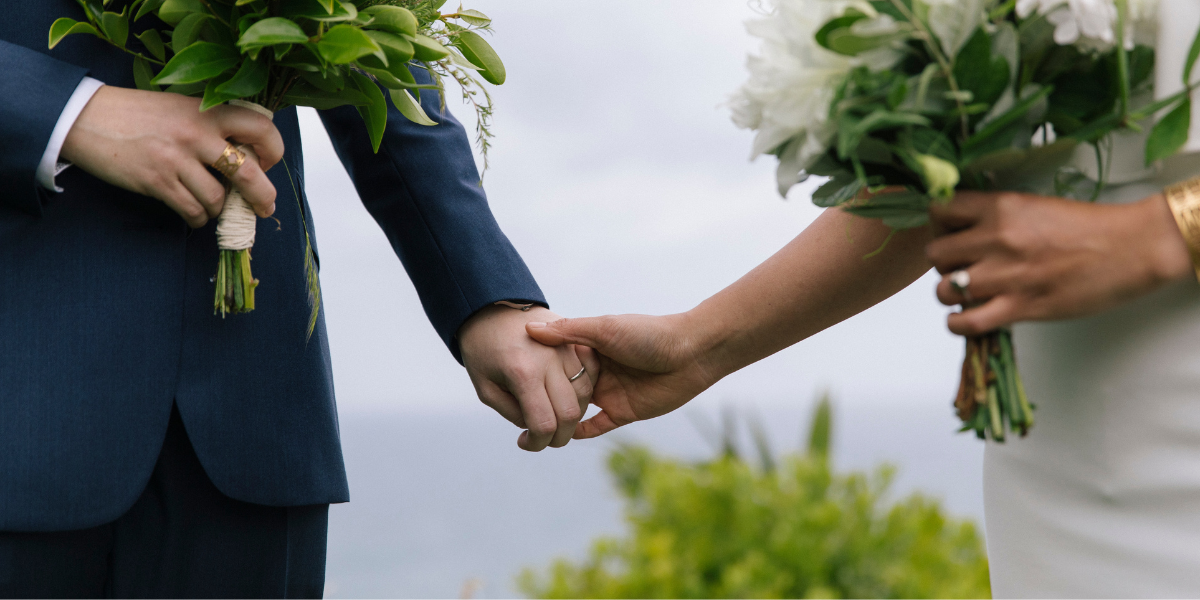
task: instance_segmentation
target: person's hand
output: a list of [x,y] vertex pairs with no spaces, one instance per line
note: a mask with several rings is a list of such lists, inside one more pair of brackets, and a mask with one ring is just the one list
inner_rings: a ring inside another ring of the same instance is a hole
[[567,319],[542,323],[536,322],[525,325],[530,337],[549,346],[567,347],[571,344],[593,348],[600,354],[601,371],[591,401],[603,410],[580,425],[574,434],[577,439],[593,438],[630,423],[662,416],[680,407],[709,387],[718,380],[689,335],[692,331],[686,313],[659,317],[640,315],[630,315]]
[[1189,276],[1193,273],[1187,247],[1162,194],[1126,205],[1099,205],[1063,199],[1012,193],[960,192],[951,204],[931,207],[932,222],[949,232],[927,244],[927,258],[943,276],[963,268],[969,274],[968,299],[953,286],[948,275],[937,286],[938,299],[946,305],[969,304],[962,312],[950,315],[948,324],[952,333],[975,336],[1019,321],[1067,319],[1100,312],[1158,288],[1168,282]]
[[256,163],[250,152],[232,182],[260,217],[273,215],[276,190],[264,173],[282,158],[284,150],[282,138],[270,119],[244,108],[222,105],[201,113],[199,99],[173,94],[104,86],[97,91],[70,130],[62,148],[61,157],[100,179],[130,191],[159,199],[177,213],[192,227],[197,228],[221,213],[225,196],[224,184],[207,167],[220,158],[229,142],[249,146],[258,158]]
[[[592,397],[593,386],[601,371],[600,363],[591,349],[568,346],[551,348],[531,340],[525,332],[527,322],[551,320],[561,318],[547,309],[538,307],[523,311],[501,306],[490,306],[473,315],[460,329],[458,336],[464,364],[481,401],[518,427],[527,430],[518,437],[518,446],[525,450],[536,452],[548,447],[562,447],[569,442]],[[586,371],[573,382],[569,380],[586,367]]]

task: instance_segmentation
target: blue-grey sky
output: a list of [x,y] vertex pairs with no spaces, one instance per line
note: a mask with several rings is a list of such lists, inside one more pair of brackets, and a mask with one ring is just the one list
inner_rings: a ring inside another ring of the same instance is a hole
[[[745,56],[757,46],[742,25],[756,13],[741,0],[604,0],[471,0],[466,7],[482,10],[495,20],[493,44],[508,65],[508,84],[492,90],[496,101],[495,142],[486,186],[495,215],[534,273],[555,310],[566,317],[629,312],[660,314],[686,310],[728,284],[784,245],[819,214],[799,188],[786,202],[775,193],[772,159],[748,162],[751,133],[734,128],[722,103],[745,78]],[[382,410],[422,412],[483,411],[463,371],[435,335],[397,258],[359,201],[312,111],[302,111],[307,177],[323,259],[322,279],[338,400],[344,413]],[[703,396],[699,404],[746,399],[760,406],[808,401],[817,389],[830,388],[846,403],[951,401],[961,355],[960,342],[943,330],[946,310],[933,299],[934,280],[929,276],[879,307],[727,378]],[[471,127],[471,112],[452,95],[449,106]]]

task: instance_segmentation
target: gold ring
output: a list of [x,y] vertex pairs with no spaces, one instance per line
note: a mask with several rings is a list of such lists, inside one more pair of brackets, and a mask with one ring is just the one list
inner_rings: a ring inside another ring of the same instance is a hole
[[246,157],[246,153],[231,144],[227,145],[221,156],[211,166],[231,181],[244,162]]

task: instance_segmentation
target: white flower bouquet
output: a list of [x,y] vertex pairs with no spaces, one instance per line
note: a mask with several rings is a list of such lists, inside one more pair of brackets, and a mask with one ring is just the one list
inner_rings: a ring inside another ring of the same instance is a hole
[[[1200,36],[1195,38],[1185,61],[1180,92],[1154,102],[1151,92],[1156,54],[1152,47],[1158,2],[1148,0],[776,0],[768,16],[749,25],[751,33],[763,39],[762,53],[749,59],[750,78],[731,101],[735,124],[757,131],[751,155],[771,154],[778,158],[777,183],[782,195],[811,174],[829,178],[813,195],[813,203],[880,220],[894,231],[927,225],[930,202],[949,202],[956,189],[1031,191],[1094,200],[1104,185],[1112,154],[1109,148],[1114,133],[1139,132],[1149,116],[1162,115],[1145,136],[1145,165],[1177,153],[1187,140],[1191,121],[1192,68],[1200,51]],[[955,406],[966,431],[1001,442],[1010,431],[1024,435],[1035,421],[1014,358],[1010,331],[1004,330],[969,339]],[[1079,169],[1079,151],[1085,149],[1095,165]]]

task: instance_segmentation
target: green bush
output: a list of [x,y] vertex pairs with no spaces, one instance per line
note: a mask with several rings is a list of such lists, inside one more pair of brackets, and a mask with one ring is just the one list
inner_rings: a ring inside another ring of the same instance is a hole
[[886,495],[895,470],[883,465],[872,474],[832,472],[828,461],[830,410],[826,399],[815,414],[808,452],[774,459],[758,444],[764,460],[757,468],[742,460],[729,442],[722,457],[696,464],[659,457],[645,447],[624,446],[611,453],[608,466],[627,504],[628,537],[599,539],[581,564],[559,558],[542,574],[526,569],[517,582],[526,595],[544,598],[989,598],[989,577],[984,549],[974,523],[947,516],[937,501],[916,493],[889,506]]

